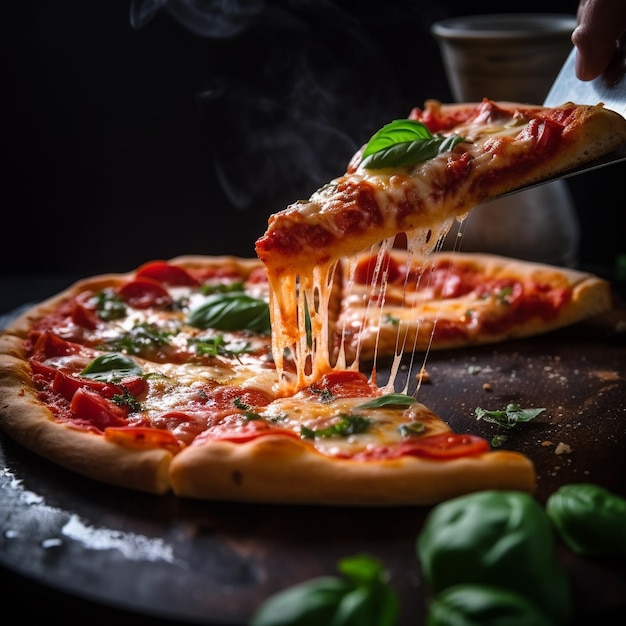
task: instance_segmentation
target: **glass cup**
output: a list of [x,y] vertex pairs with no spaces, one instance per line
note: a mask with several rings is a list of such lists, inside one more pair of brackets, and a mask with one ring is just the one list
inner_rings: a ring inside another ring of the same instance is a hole
[[[432,23],[431,32],[438,44],[451,92],[457,102],[481,101],[485,97],[495,100],[541,104],[572,48],[571,34],[576,24],[575,15],[528,13],[510,13],[461,16]],[[459,229],[452,228],[444,244],[444,248],[497,253],[528,260],[571,266],[576,264],[580,234],[577,214],[567,184],[562,179],[474,207]]]

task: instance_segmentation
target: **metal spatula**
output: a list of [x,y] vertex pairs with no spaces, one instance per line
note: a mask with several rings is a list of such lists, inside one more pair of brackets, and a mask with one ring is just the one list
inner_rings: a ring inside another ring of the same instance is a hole
[[[610,66],[602,75],[591,81],[580,81],[575,74],[575,64],[576,48],[572,49],[548,94],[544,102],[545,106],[557,106],[569,101],[579,104],[586,104],[595,105],[603,101],[605,107],[614,110],[626,118],[626,48],[622,45],[616,54]],[[585,172],[621,162],[626,161],[626,145],[621,148],[583,165],[564,172],[554,177],[516,189],[512,193],[563,178],[568,178]]]

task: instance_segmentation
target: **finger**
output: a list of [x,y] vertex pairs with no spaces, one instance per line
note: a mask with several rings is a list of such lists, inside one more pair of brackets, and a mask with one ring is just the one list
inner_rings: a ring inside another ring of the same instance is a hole
[[610,62],[618,46],[618,39],[626,30],[626,2],[622,0],[588,0],[580,8],[578,13],[579,23],[572,35],[572,42],[577,49],[576,62],[576,76],[582,80],[590,80],[600,75]]

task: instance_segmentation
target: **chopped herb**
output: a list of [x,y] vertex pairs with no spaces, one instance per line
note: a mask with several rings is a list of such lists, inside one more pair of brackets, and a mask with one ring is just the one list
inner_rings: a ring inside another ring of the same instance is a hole
[[210,284],[202,284],[201,291],[203,295],[208,295],[218,293],[243,292],[244,288],[244,284],[240,280],[235,282],[228,283]]
[[155,325],[147,322],[143,322],[136,325],[129,331],[114,338],[107,340],[104,345],[108,349],[124,352],[128,354],[138,355],[144,350],[167,345],[175,332],[163,331]]
[[400,322],[399,318],[395,316],[391,315],[387,313],[383,316],[382,321],[393,326],[398,326]]
[[236,356],[244,353],[250,348],[250,343],[245,341],[236,341],[227,343],[221,333],[210,337],[191,338],[189,342],[194,348],[195,352],[200,356]]
[[492,448],[496,448],[500,447],[504,444],[508,437],[504,434],[497,434],[492,437],[491,442],[491,446]]
[[112,401],[119,406],[127,407],[133,412],[137,412],[141,410],[141,404],[125,387],[122,394],[114,394],[112,397]]
[[342,437],[365,432],[371,424],[371,420],[363,416],[359,415],[341,414],[338,422],[328,427],[315,430],[302,426],[300,432],[302,438],[323,438]]
[[120,319],[126,316],[127,307],[123,300],[111,289],[106,289],[99,292],[96,296],[96,313],[100,320],[107,321]]
[[408,423],[402,424],[398,427],[400,434],[404,437],[409,437],[423,434],[426,429],[426,427],[423,423],[416,421]]
[[478,420],[482,420],[508,428],[512,428],[521,422],[529,422],[547,409],[543,408],[535,409],[523,409],[517,404],[508,404],[504,410],[497,410],[493,411],[483,409],[479,407],[474,410]]

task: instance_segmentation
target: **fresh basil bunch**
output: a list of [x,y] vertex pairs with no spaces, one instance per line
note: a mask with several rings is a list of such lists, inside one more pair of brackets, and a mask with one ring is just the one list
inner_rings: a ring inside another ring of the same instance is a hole
[[385,575],[380,563],[369,555],[358,555],[342,559],[337,566],[343,577],[324,576],[313,579],[286,589],[270,597],[262,604],[253,617],[249,626],[395,626],[399,610],[399,602],[396,595],[386,582]]
[[566,624],[571,616],[572,602],[566,574],[557,561],[553,528],[541,505],[530,495],[522,492],[489,490],[458,497],[442,503],[431,510],[417,539],[416,548],[427,583],[434,596],[454,586],[469,584],[500,588],[519,594],[536,607],[537,611],[555,624]]
[[626,555],[626,499],[598,485],[587,483],[563,485],[546,500],[546,511],[563,540],[573,552],[580,555],[589,556]]

